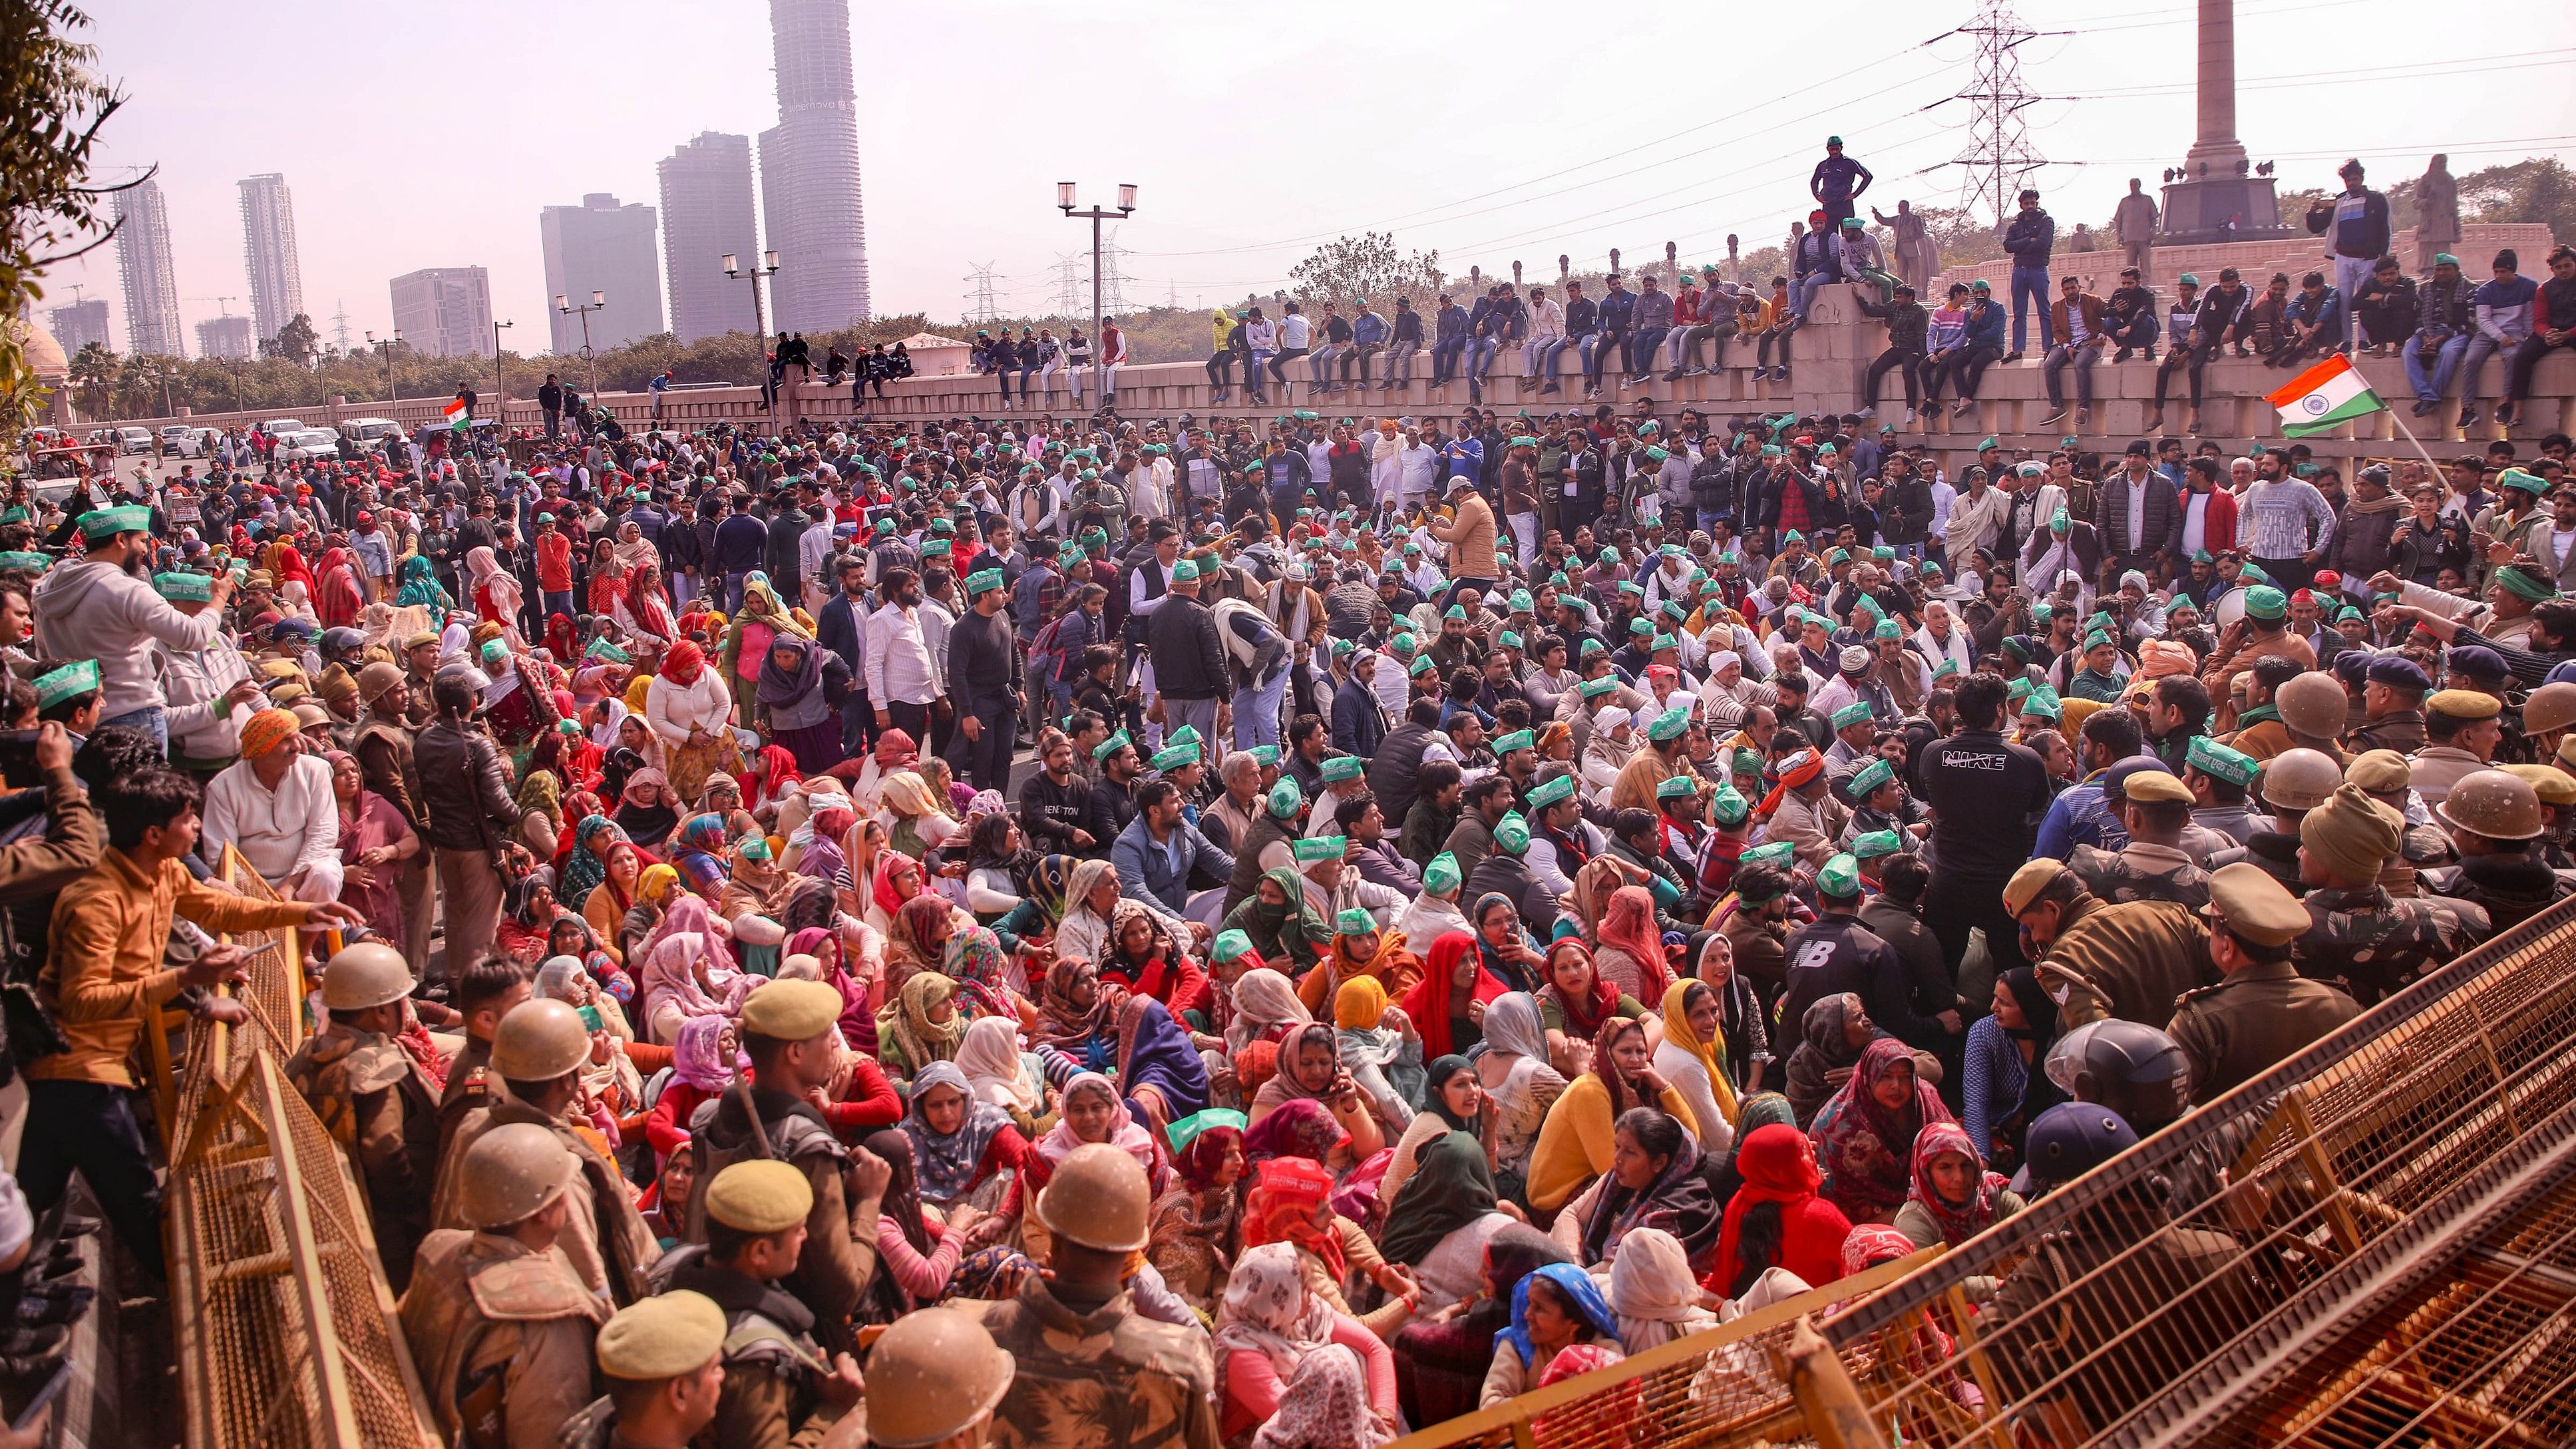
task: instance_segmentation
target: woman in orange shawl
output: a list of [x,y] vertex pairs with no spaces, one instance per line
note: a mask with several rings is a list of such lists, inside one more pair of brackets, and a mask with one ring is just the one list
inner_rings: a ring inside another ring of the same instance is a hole
[[326,550],[321,557],[317,584],[314,589],[314,603],[321,627],[354,627],[364,607],[364,599],[346,550],[334,547]]
[[1334,936],[1317,969],[1309,971],[1298,983],[1299,998],[1317,1018],[1329,1018],[1330,1005],[1343,984],[1363,976],[1375,978],[1390,999],[1399,999],[1424,977],[1422,960],[1406,948],[1406,935],[1399,931],[1380,931],[1374,918],[1357,909],[1347,909],[1336,919]]

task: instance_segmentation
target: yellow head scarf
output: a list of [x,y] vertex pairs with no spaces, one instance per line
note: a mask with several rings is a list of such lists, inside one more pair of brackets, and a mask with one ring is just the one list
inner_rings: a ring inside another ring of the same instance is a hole
[[1385,988],[1375,977],[1362,976],[1343,982],[1334,999],[1335,1026],[1340,1029],[1371,1030],[1378,1026],[1389,1001]]
[[1691,987],[1705,985],[1694,978],[1676,980],[1667,990],[1661,1005],[1666,1040],[1688,1051],[1697,1058],[1708,1074],[1714,1099],[1730,1126],[1737,1120],[1738,1101],[1722,1063],[1724,1044],[1722,1028],[1712,1031],[1710,1040],[1702,1041],[1695,1034],[1685,1004]]
[[639,880],[639,894],[643,899],[659,904],[665,900],[670,889],[677,884],[678,876],[675,868],[666,864],[655,864],[645,869]]

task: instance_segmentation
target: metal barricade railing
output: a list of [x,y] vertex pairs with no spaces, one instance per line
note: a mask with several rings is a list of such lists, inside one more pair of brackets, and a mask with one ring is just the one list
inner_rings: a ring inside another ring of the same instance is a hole
[[[312,1446],[316,1449],[434,1449],[437,1439],[376,1250],[365,1201],[344,1157],[282,1069],[302,1040],[304,981],[294,928],[244,933],[234,941],[253,950],[247,983],[233,989],[250,1017],[239,1025],[176,1013],[145,1034],[170,1167],[164,1196],[176,1354],[187,1449]],[[227,850],[220,876],[243,894],[274,900],[275,895],[235,852]],[[184,1057],[173,1070],[168,1042],[184,1029]]]
[[1709,1446],[1800,1438],[1804,1431],[1781,1361],[1800,1318],[1822,1314],[1830,1305],[1872,1293],[1931,1262],[1938,1250],[1925,1250],[1593,1371],[1427,1428],[1395,1442],[1393,1449],[1631,1449],[1641,1446]]
[[[2566,902],[2471,953],[2332,1035],[1887,1289],[1829,1318],[1822,1328],[1855,1383],[1865,1418],[1891,1444],[2277,1443],[2283,1426],[2318,1416],[2305,1397],[2368,1369],[2372,1353],[2405,1351],[2405,1324],[2456,1320],[2466,1304],[2501,1353],[2559,1358],[2522,1385],[2567,1394],[2576,1377],[2576,1336],[2568,1333],[2569,1243],[2575,1239],[2576,1077],[2576,901]],[[2511,1218],[2540,1198],[2554,1205],[2544,1252],[2462,1279],[2459,1256],[2518,1231]],[[2499,1423],[2464,1440],[2442,1429],[2303,1438],[2333,1444],[2561,1441],[2564,1429],[2527,1435],[2500,1413],[2459,1412],[2443,1424]],[[2547,1319],[2531,1343],[2492,1332],[2507,1302]],[[2561,1405],[2526,1394],[2524,1402],[2556,1414]]]

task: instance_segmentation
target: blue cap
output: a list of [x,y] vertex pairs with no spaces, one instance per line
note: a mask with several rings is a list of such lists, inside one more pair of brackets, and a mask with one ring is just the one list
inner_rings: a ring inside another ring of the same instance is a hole
[[2138,1144],[2139,1139],[2133,1128],[2117,1113],[2099,1104],[2076,1102],[2053,1106],[2033,1121],[2027,1133],[2024,1165],[2012,1180],[2012,1190],[2023,1193],[2068,1182]]

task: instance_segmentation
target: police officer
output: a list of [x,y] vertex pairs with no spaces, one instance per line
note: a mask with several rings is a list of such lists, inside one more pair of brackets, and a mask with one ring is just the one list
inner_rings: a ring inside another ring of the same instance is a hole
[[585,1281],[623,1307],[649,1293],[645,1273],[659,1254],[658,1241],[643,1222],[621,1173],[588,1124],[574,1125],[582,1069],[592,1061],[594,1038],[575,1008],[559,1000],[525,1001],[501,1020],[492,1044],[490,1068],[505,1090],[460,1121],[433,1193],[433,1222],[445,1227],[461,1226],[461,1181],[454,1154],[469,1148],[479,1137],[508,1123],[546,1127],[581,1165],[577,1207],[560,1246]]
[[2430,970],[2457,957],[2488,934],[2486,912],[2470,903],[2394,897],[2378,883],[2382,868],[2399,854],[2404,826],[2398,812],[2349,779],[2322,806],[2307,813],[2300,824],[2302,881],[2309,889],[2304,901],[2311,925],[2292,943],[2292,958],[2302,975],[2340,987],[2365,1007],[2376,1004]]
[[2265,1071],[2349,1022],[2360,1010],[2351,997],[2329,984],[2303,978],[2291,960],[2291,945],[2310,929],[2309,914],[2285,887],[2254,865],[2241,863],[2224,867],[2211,877],[2211,900],[2204,913],[2211,924],[2211,958],[2225,979],[2218,984],[2181,994],[2167,1032],[2189,1060],[2193,1094],[2204,1103]]
[[462,1226],[432,1230],[423,1241],[398,1313],[443,1441],[484,1449],[551,1449],[564,1425],[591,1399],[593,1336],[608,1308],[555,1247],[582,1209],[568,1189],[579,1178],[579,1163],[547,1127],[513,1122],[484,1133],[464,1149],[454,1168],[458,1181],[456,1217]]
[[697,1292],[673,1291],[650,1297],[617,1312],[597,1334],[596,1359],[607,1392],[565,1425],[558,1445],[565,1449],[682,1449],[714,1419],[726,1373],[720,1353],[728,1329],[725,1314],[712,1300]]
[[866,1427],[869,1444],[884,1449],[981,1449],[989,1437],[994,1411],[1015,1380],[1015,1364],[980,1323],[962,1312],[933,1307],[904,1316],[875,1343],[869,1364]]
[[[2086,845],[2075,846],[2067,863],[2093,895],[2107,902],[2167,901],[2197,909],[2208,900],[2208,876],[2181,846],[2182,833],[2191,825],[2195,796],[2180,778],[2160,767],[2135,770],[2122,782],[2120,812],[2129,840],[2116,854]],[[2207,743],[2203,737],[2193,739],[2195,749]]]
[[2367,722],[2348,733],[2348,743],[2356,752],[2384,748],[2406,756],[2422,748],[2426,742],[2423,701],[2433,685],[2429,675],[2412,660],[2396,653],[2374,657],[2365,670],[2364,705]]
[[797,1270],[815,1200],[807,1175],[796,1165],[777,1159],[751,1159],[726,1165],[698,1194],[706,1241],[678,1248],[654,1276],[670,1288],[704,1294],[724,1312],[727,1330],[721,1348],[724,1378],[713,1422],[713,1442],[728,1445],[812,1446],[860,1400],[863,1382],[849,1353],[830,1354],[815,1340],[816,1313],[778,1281]]
[[2433,820],[2412,788],[2413,762],[2387,749],[2374,749],[2356,756],[2346,768],[2345,781],[2359,786],[2375,800],[2395,811],[2405,824],[2398,853],[2383,864],[2380,883],[2390,895],[2403,899],[2421,894],[2418,872],[2453,864],[2456,856],[2449,834]]
[[[2461,860],[2458,866],[2435,874],[2431,881],[2441,897],[2467,902],[2485,910],[2495,931],[2509,929],[2546,909],[2566,892],[2563,884],[2536,847],[2545,829],[2545,810],[2534,784],[2507,770],[2485,769],[2464,776],[2453,785],[2435,813],[2448,825]],[[2553,766],[2531,768],[2569,780]]]
[[322,1030],[307,1039],[284,1066],[287,1075],[355,1166],[366,1191],[378,1253],[390,1284],[398,1294],[407,1285],[420,1240],[430,1230],[429,1194],[438,1166],[437,1096],[416,1061],[391,1038],[401,1030],[413,978],[400,951],[375,941],[348,945],[329,959],[320,990],[329,1019]]
[[2323,804],[2344,778],[2343,768],[2329,755],[2303,747],[2287,750],[2266,762],[2259,777],[2258,795],[2271,815],[2257,818],[2257,826],[2242,849],[2218,853],[2210,862],[2213,869],[2241,861],[2253,864],[2294,893],[2305,889],[2300,880],[2298,823],[2307,811]]
[[2170,1016],[2170,1002],[2183,991],[2203,984],[2209,973],[2205,928],[2190,909],[2165,901],[2104,902],[2085,888],[2081,878],[2059,861],[2043,858],[2024,863],[2001,892],[2004,907],[2016,922],[2043,989],[2059,1004],[2061,1022],[2071,1028],[2108,1017],[2137,1021]]
[[686,1222],[689,1242],[710,1241],[704,1198],[715,1177],[735,1162],[771,1158],[794,1166],[806,1179],[813,1204],[794,1270],[785,1277],[785,1287],[815,1312],[820,1340],[835,1348],[853,1347],[848,1320],[878,1268],[875,1243],[879,1203],[892,1174],[888,1164],[865,1150],[844,1147],[806,1096],[830,1083],[838,1049],[839,992],[825,983],[782,979],[763,984],[747,998],[739,1017],[743,1050],[749,1056],[759,1087],[746,1078],[696,1109],[690,1120],[694,1181]]

